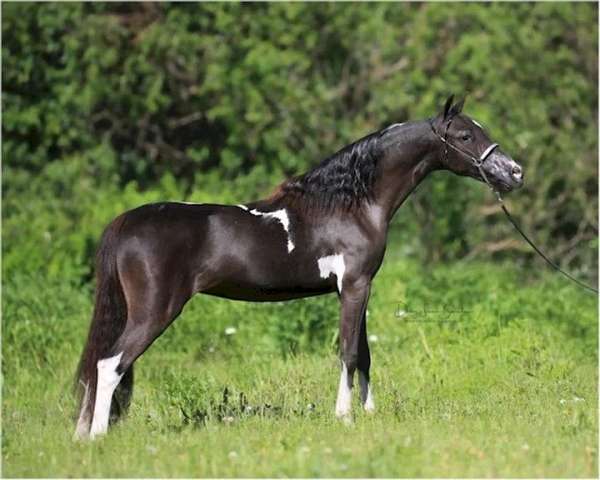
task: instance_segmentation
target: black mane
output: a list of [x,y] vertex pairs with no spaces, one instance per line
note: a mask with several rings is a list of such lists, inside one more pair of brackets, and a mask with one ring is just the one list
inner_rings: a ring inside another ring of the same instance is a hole
[[344,208],[348,209],[359,205],[362,201],[372,199],[372,189],[377,177],[378,167],[378,161],[382,153],[382,149],[379,140],[381,132],[378,131],[368,135],[345,147],[324,160],[317,166],[309,171],[282,184],[278,193],[283,196],[290,194],[296,197],[300,197],[305,206],[325,208]]

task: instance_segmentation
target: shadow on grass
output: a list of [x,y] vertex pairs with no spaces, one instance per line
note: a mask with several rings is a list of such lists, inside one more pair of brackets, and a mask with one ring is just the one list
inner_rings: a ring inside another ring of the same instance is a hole
[[236,395],[232,395],[228,387],[224,387],[221,400],[210,400],[207,406],[203,407],[193,406],[184,406],[183,402],[175,404],[181,414],[181,423],[167,425],[168,430],[179,432],[185,428],[200,429],[206,427],[207,423],[213,421],[220,423],[229,424],[237,420],[254,417],[263,418],[305,417],[314,413],[316,409],[315,403],[309,403],[303,408],[299,407],[287,409],[280,405],[274,405],[269,403],[257,404],[251,404],[244,392],[240,392]]

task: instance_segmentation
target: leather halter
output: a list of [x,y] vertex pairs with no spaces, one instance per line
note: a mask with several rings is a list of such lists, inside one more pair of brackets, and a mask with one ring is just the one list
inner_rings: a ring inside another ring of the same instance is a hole
[[447,160],[448,152],[448,146],[469,159],[477,168],[482,178],[485,182],[496,195],[499,201],[503,202],[500,194],[489,181],[482,167],[483,164],[490,155],[499,145],[495,143],[490,144],[479,157],[476,157],[470,153],[454,145],[447,140],[447,133],[453,119],[450,119],[445,126],[444,135],[442,136],[437,132],[433,126],[433,122],[430,120],[430,126],[433,132],[444,144],[444,161]]
[[542,258],[551,267],[579,286],[592,292],[598,294],[598,290],[574,277],[569,273],[564,270],[555,262],[542,252],[540,248],[526,235],[517,222],[512,216],[505,205],[501,196],[497,189],[490,183],[482,167],[483,163],[498,146],[498,144],[494,143],[487,147],[483,153],[478,158],[447,141],[447,133],[452,120],[451,118],[446,124],[444,136],[439,135],[433,126],[433,121],[429,122],[434,135],[438,137],[444,144],[444,160],[447,160],[448,151],[448,147],[450,147],[464,156],[470,159],[478,169],[481,176],[485,182],[495,194],[505,215],[517,231],[524,239]]

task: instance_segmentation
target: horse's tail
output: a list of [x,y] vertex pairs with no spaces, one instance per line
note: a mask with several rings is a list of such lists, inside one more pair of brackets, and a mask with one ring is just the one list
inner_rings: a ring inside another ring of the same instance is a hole
[[[118,234],[126,216],[122,215],[112,221],[103,233],[96,257],[96,289],[94,310],[86,344],[83,351],[76,374],[76,390],[79,395],[80,409],[77,434],[85,437],[89,431],[92,418],[96,395],[97,377],[97,362],[111,355],[111,350],[124,329],[127,318],[127,309],[123,290],[118,276],[116,257]],[[133,366],[125,372],[115,393],[111,413],[118,415],[128,407],[133,383]]]

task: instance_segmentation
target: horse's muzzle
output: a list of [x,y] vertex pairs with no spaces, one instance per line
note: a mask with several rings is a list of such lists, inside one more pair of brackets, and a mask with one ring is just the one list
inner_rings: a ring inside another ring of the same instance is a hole
[[486,160],[483,165],[485,172],[493,186],[498,190],[504,193],[520,188],[524,182],[524,173],[522,167],[510,157],[501,152],[493,152]]

